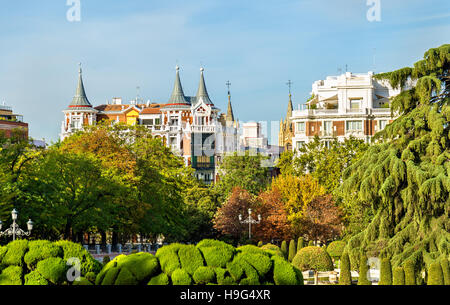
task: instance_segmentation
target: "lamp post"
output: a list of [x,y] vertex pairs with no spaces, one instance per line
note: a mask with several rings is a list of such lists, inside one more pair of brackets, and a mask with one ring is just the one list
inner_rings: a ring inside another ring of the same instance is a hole
[[258,218],[257,220],[252,218],[251,213],[252,215],[252,211],[250,207],[248,210],[248,218],[244,219],[243,219],[241,214],[239,214],[239,219],[240,223],[247,224],[248,222],[249,228],[249,240],[251,240],[251,225],[254,224],[259,224],[261,221],[261,216],[262,215],[258,214]]
[[30,218],[28,222],[27,221],[27,226],[28,232],[26,232],[21,229],[20,228],[16,222],[16,221],[18,217],[18,213],[15,208],[11,213],[13,222],[9,228],[3,232],[1,232],[2,226],[3,224],[1,220],[0,223],[0,236],[6,235],[10,236],[12,235],[14,241],[16,238],[16,236],[30,236],[31,232],[33,228],[33,223]]

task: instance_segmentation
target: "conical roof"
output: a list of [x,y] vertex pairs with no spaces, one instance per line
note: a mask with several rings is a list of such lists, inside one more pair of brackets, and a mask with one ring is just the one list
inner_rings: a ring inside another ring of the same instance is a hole
[[204,76],[203,74],[204,68],[201,68],[200,71],[200,80],[198,89],[196,97],[197,102],[199,102],[201,99],[205,104],[209,105],[213,105],[212,101],[211,101],[207,92],[206,85],[205,86]]
[[82,71],[81,66],[80,64],[78,83],[75,96],[73,98],[71,103],[68,107],[92,107],[86,95],[82,78]]
[[293,106],[291,98],[291,94],[289,94],[289,100],[288,104],[287,113],[286,120],[290,122],[293,110]]
[[229,92],[228,97],[228,106],[226,118],[226,121],[234,122],[234,117],[231,101],[231,96]]
[[167,104],[189,104],[184,94],[181,83],[179,73],[179,66],[176,66],[176,77],[173,91],[171,96]]

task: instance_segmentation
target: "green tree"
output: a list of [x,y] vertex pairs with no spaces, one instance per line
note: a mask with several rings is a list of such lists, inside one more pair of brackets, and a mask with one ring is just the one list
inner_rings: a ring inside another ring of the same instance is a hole
[[303,237],[299,237],[297,243],[297,252],[304,247],[304,241]]
[[296,244],[294,240],[290,240],[289,247],[289,253],[288,258],[289,262],[293,262],[292,261],[295,256],[297,251],[296,246]]
[[340,271],[339,281],[339,285],[351,285],[352,283],[351,271],[350,262],[349,258],[348,253],[345,252],[342,256],[341,258]]
[[319,247],[313,246],[309,246],[299,250],[293,260],[292,265],[299,269],[303,271],[309,270],[313,270],[315,275],[315,284],[318,285],[318,271],[329,271],[333,270],[333,264],[331,258],[325,250]]
[[404,265],[405,281],[405,285],[416,285],[416,279],[415,264],[413,260],[410,259],[406,261],[405,260]]
[[393,270],[393,285],[405,285],[405,273],[403,267],[399,266]]
[[441,265],[437,260],[436,262],[432,262],[429,267],[428,274],[428,278],[427,285],[444,285],[444,277]]
[[283,254],[283,255],[287,260],[288,256],[288,248],[287,243],[284,239],[281,244],[281,250]]
[[369,272],[367,257],[364,253],[361,253],[360,258],[359,270],[358,285],[371,285],[371,281],[368,278],[368,270]]
[[389,258],[384,258],[381,260],[380,273],[380,280],[378,284],[379,285],[392,285],[392,271],[391,262]]
[[425,263],[441,255],[449,255],[450,234],[448,228],[450,206],[449,193],[450,189],[449,176],[450,140],[449,135],[450,107],[449,102],[450,82],[448,77],[450,64],[450,45],[442,45],[441,47],[428,50],[423,59],[415,63],[413,68],[407,68],[388,73],[376,75],[377,79],[388,79],[393,87],[400,88],[409,80],[415,81],[415,85],[410,89],[406,89],[392,100],[391,111],[400,116],[376,135],[377,144],[371,146],[364,155],[344,171],[343,192],[365,202],[370,202],[375,216],[365,230],[350,239],[347,246],[355,251],[371,251],[371,255],[389,256],[396,267],[409,258],[417,259],[422,269]]

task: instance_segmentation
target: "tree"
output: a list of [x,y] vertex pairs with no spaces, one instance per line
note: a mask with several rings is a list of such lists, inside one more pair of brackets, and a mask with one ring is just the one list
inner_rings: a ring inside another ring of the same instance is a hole
[[[222,234],[232,236],[236,240],[242,237],[243,233],[246,232],[246,226],[239,221],[239,215],[241,214],[244,219],[248,216],[248,209],[251,208],[257,213],[257,205],[254,196],[244,189],[235,186],[232,191],[231,195],[225,204],[218,209],[214,221],[214,227]],[[251,227],[254,231],[254,226]]]
[[313,246],[309,246],[299,250],[292,261],[292,265],[303,271],[309,270],[313,270],[315,275],[315,284],[318,285],[318,271],[329,271],[333,270],[333,264],[331,258],[325,250],[319,247]]
[[403,267],[399,266],[393,270],[393,285],[405,285],[405,273]]
[[[450,140],[449,135],[450,107],[449,103],[450,83],[449,79],[450,57],[450,45],[442,45],[441,47],[428,50],[423,59],[415,63],[413,68],[406,68],[387,73],[376,75],[376,79],[387,79],[394,88],[402,88],[402,92],[392,100],[391,107],[392,112],[400,116],[376,135],[377,144],[371,146],[363,156],[344,171],[343,191],[366,202],[370,202],[375,216],[366,229],[349,240],[348,247],[355,251],[371,251],[372,255],[390,256],[395,267],[410,258],[418,261],[420,269],[429,261],[441,255],[448,256],[450,249],[446,245],[450,243],[449,222],[450,202],[449,198],[450,184],[449,176]],[[415,81],[415,85],[410,88],[403,87],[408,80]],[[384,243],[378,243],[381,238]]]
[[281,250],[283,254],[284,258],[286,258],[287,260],[288,254],[288,248],[286,240],[283,240],[281,244]]
[[371,285],[371,283],[369,279],[368,278],[368,272],[369,270],[367,262],[367,257],[363,252],[362,254],[361,252],[359,268],[360,266],[359,272],[358,285]]
[[416,278],[415,265],[413,260],[410,259],[406,261],[405,260],[404,265],[405,281],[405,285],[416,285]]
[[306,207],[305,214],[299,222],[300,230],[309,240],[318,241],[324,243],[339,236],[342,230],[341,211],[340,213],[339,208],[334,205],[331,194],[324,196],[320,196],[313,199]]
[[342,256],[341,259],[340,273],[339,280],[339,285],[351,285],[352,283],[351,271],[350,262],[349,258],[348,253],[345,252]]
[[284,203],[278,190],[268,190],[262,193],[256,198],[260,206],[258,211],[261,215],[262,221],[257,225],[254,237],[266,242],[270,242],[275,239],[282,240],[290,238],[291,234],[291,228]]
[[292,261],[295,256],[297,252],[296,245],[294,240],[291,240],[289,244],[289,253],[288,258],[289,262],[293,262]]
[[268,168],[263,163],[267,158],[259,154],[254,156],[247,152],[243,155],[236,154],[224,157],[220,165],[219,176],[219,180],[216,186],[218,190],[223,196],[223,201],[225,201],[230,193],[231,193],[234,187],[239,187],[246,190],[253,195],[258,195],[269,184],[269,177]]
[[442,268],[438,260],[435,262],[431,263],[428,272],[428,278],[427,285],[444,285],[444,278]]
[[299,237],[297,243],[297,252],[304,247],[304,241],[303,237]]
[[378,284],[379,285],[392,285],[392,271],[391,262],[389,258],[384,258],[381,260],[380,273],[380,280]]

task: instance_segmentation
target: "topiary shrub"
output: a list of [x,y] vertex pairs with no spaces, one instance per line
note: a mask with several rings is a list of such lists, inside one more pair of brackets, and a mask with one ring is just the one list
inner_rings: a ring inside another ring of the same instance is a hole
[[245,261],[249,264],[257,271],[258,275],[262,278],[271,270],[272,266],[272,261],[268,255],[262,251],[260,252],[262,253],[247,252],[243,252],[238,254],[236,257]]
[[314,243],[311,239],[308,243],[308,247],[310,247],[314,246]]
[[278,246],[271,244],[266,244],[262,246],[261,249],[272,256],[272,255],[276,255],[282,257],[283,257],[283,254]]
[[179,249],[178,254],[182,268],[187,271],[190,275],[193,275],[194,273],[199,267],[204,266],[204,262],[203,257],[200,251],[193,245],[185,245]]
[[164,273],[168,274],[170,277],[174,270],[181,268],[181,264],[179,260],[178,254],[178,250],[184,245],[177,243],[173,243],[175,244],[166,245],[158,249],[156,253],[156,256],[159,260],[159,262]]
[[68,268],[64,260],[59,257],[51,257],[38,262],[36,269],[46,280],[53,284],[61,284],[66,278],[66,273]]
[[405,285],[405,274],[404,269],[400,266],[398,267],[396,267],[393,271],[393,285]]
[[158,275],[151,278],[148,284],[149,285],[169,285],[169,277],[164,273],[162,273]]
[[440,262],[436,261],[430,264],[428,271],[428,276],[427,285],[444,285],[444,277],[442,269]]
[[297,253],[300,249],[304,248],[304,239],[301,237],[299,237],[297,243]]
[[84,277],[79,277],[78,279],[74,281],[72,285],[77,286],[91,286],[94,284],[86,278]]
[[389,258],[384,258],[381,260],[380,273],[380,280],[378,284],[379,285],[392,285],[392,270],[391,263]]
[[259,247],[263,246],[263,242],[261,241],[259,241],[257,245]]
[[0,285],[22,285],[22,277],[23,271],[22,267],[13,265],[10,266],[2,270],[2,272],[0,275]]
[[193,275],[193,279],[196,284],[203,285],[213,283],[216,281],[216,274],[213,267],[199,266]]
[[227,263],[231,261],[236,251],[234,247],[221,241],[213,240],[209,239],[205,239],[198,243],[196,247],[200,250],[202,254],[207,266],[215,267],[219,267],[223,268],[226,267]]
[[6,266],[23,266],[24,262],[24,256],[28,249],[28,241],[26,240],[16,240],[11,242],[6,246],[7,250],[6,255],[5,253],[2,262],[2,264]]
[[289,262],[293,262],[292,261],[295,256],[297,251],[296,246],[296,244],[294,240],[291,240],[289,244],[289,253],[288,258]]
[[63,241],[58,241],[53,244],[60,246],[63,250],[63,259],[66,261],[72,258],[77,258],[80,260],[81,268],[81,275],[83,276],[89,272],[99,273],[102,268],[102,264],[95,259],[90,254],[82,245],[68,241],[62,240]]
[[360,263],[359,266],[359,270],[358,285],[371,285],[371,281],[368,279],[368,275],[369,267],[367,263],[367,257],[365,254],[361,253]]
[[309,247],[303,248],[299,251],[297,253],[292,262],[295,267],[303,271],[309,270],[313,270],[315,274],[315,283],[318,284],[318,271],[328,271],[333,270],[333,264],[330,256],[326,251],[319,247],[311,246],[313,247]]
[[444,279],[444,284],[446,285],[450,285],[450,271],[449,262],[447,258],[446,257],[442,257],[440,261],[442,270],[443,271]]
[[351,270],[350,265],[350,261],[349,256],[347,252],[344,252],[341,257],[340,272],[339,281],[339,285],[351,285],[352,283]]
[[172,274],[171,278],[173,285],[190,285],[192,284],[192,280],[189,274],[184,270],[179,268],[173,271]]
[[30,241],[28,244],[28,251],[24,257],[24,261],[27,266],[28,270],[33,270],[36,268],[37,262],[51,257],[62,257],[63,253],[62,248],[49,241],[45,240],[37,240],[35,241]]
[[95,283],[96,278],[96,274],[93,272],[88,272],[85,276],[86,279],[92,283]]
[[103,265],[105,265],[111,261],[110,257],[107,255],[104,256],[102,261]]
[[303,285],[303,278],[301,273],[299,270],[295,270],[296,268],[291,264],[285,260],[278,256],[274,256],[270,259],[272,259],[274,265],[273,272],[273,280],[276,285]]
[[0,265],[8,249],[6,246],[0,246]]
[[236,283],[231,276],[227,269],[221,268],[214,268],[214,272],[215,270],[217,284],[222,285],[232,285],[236,284]]
[[340,259],[341,255],[342,256],[346,243],[343,241],[333,241],[328,245],[327,250],[328,254],[334,259]]
[[25,281],[24,285],[49,285],[49,283],[40,273],[35,270],[27,274],[24,276]]
[[405,260],[404,265],[405,281],[405,285],[416,285],[416,279],[415,264],[413,260],[410,259],[406,261]]
[[284,239],[281,244],[281,248],[280,246],[281,252],[282,252],[285,259],[287,259],[288,255],[288,252],[287,243]]
[[133,276],[138,283],[143,282],[147,283],[150,278],[158,272],[160,267],[158,261],[155,256],[149,253],[143,252],[133,254],[129,255],[122,259],[118,260],[117,266],[122,269],[127,269]]
[[128,268],[124,268],[122,267],[119,272],[115,280],[114,285],[138,285],[139,283],[135,276],[133,274]]

